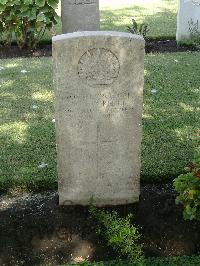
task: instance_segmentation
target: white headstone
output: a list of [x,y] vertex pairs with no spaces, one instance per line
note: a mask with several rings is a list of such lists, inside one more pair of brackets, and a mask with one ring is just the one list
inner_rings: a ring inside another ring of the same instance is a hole
[[191,31],[190,33],[189,26],[189,25],[192,21],[194,25],[195,24],[196,24],[198,20],[199,28],[199,32],[200,30],[200,0],[179,0],[178,14],[177,17],[177,25],[176,40],[178,41],[186,39],[190,39]]
[[140,192],[140,159],[142,131],[142,117],[144,70],[144,41],[142,37],[128,33],[112,32],[102,32],[80,32],[53,37],[54,78],[55,96],[57,146],[58,160],[59,190],[59,203],[67,205],[72,204],[88,205],[92,201],[99,206],[131,203],[138,201]]
[[100,29],[100,23],[99,4],[99,0],[61,0],[61,10],[62,28],[62,32],[65,33],[69,33],[79,31],[95,31]]

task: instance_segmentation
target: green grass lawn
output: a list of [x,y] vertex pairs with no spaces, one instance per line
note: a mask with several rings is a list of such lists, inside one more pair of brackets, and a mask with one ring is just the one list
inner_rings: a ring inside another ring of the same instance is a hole
[[[179,174],[182,170],[188,159],[192,159],[194,152],[194,139],[197,134],[200,127],[200,90],[199,63],[199,53],[170,53],[172,54],[147,55],[145,62],[145,90],[144,99],[143,130],[144,132],[142,150],[142,170],[143,180],[154,181],[157,177],[160,181],[165,177],[169,179]],[[154,88],[158,93],[152,94],[151,92]]]
[[131,19],[133,18],[139,23],[147,23],[150,30],[147,37],[156,38],[165,38],[163,37],[175,38],[176,30],[176,25],[177,7],[178,1],[174,0],[159,0],[157,1],[150,1],[146,2],[144,1],[138,2],[133,5],[124,6],[120,7],[113,5],[102,7],[101,12],[101,30],[107,30],[126,31],[126,27],[131,24]]
[[[23,186],[37,190],[57,188],[55,133],[54,114],[52,76],[52,58],[21,58],[1,60],[0,67],[5,67],[0,72],[1,114],[1,125],[0,129],[1,143],[0,189],[5,190],[13,186]],[[199,53],[173,53],[169,54],[151,54],[145,56],[145,80],[143,126],[142,161],[142,181],[153,182],[169,180],[181,173],[188,159],[193,157],[195,145],[193,139],[199,129],[200,119],[200,103]],[[26,70],[26,73],[21,73],[21,70]]]
[[[155,0],[153,1],[141,1],[141,4],[138,0],[134,5],[118,5],[113,3],[109,5],[109,0],[107,5],[103,5],[100,7],[101,23],[101,30],[106,30],[127,31],[127,26],[131,24],[132,17],[139,23],[143,23],[144,22],[148,24],[150,30],[147,36],[150,38],[162,39],[163,38],[175,38],[176,30],[176,23],[178,0]],[[61,34],[61,23],[59,23],[54,29],[55,34]],[[51,34],[46,33],[43,39],[46,41],[51,39]],[[60,9],[58,13],[60,16]]]

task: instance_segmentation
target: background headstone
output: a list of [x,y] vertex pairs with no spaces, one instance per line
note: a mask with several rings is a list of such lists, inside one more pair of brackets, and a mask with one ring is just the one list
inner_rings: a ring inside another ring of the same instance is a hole
[[62,27],[62,31],[63,33],[67,33],[79,31],[95,31],[100,29],[100,23],[99,4],[99,0],[62,0],[61,3],[61,11]]
[[176,39],[177,41],[186,39],[190,39],[189,22],[193,21],[193,23],[197,23],[198,20],[199,28],[200,31],[200,0],[179,0],[178,14],[177,17],[177,26]]
[[138,201],[140,192],[140,158],[142,131],[142,116],[144,69],[144,41],[142,37],[128,33],[112,32],[97,32],[80,32],[55,36],[53,40],[54,75],[57,143],[59,186],[59,204],[75,204],[88,205],[92,199],[96,205],[113,205],[131,203]]

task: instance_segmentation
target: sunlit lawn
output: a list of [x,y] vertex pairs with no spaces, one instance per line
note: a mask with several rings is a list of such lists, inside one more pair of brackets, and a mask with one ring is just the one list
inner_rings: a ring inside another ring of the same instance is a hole
[[[135,4],[128,4],[131,2],[126,0],[123,5],[123,1],[116,0],[108,1],[103,0],[103,1],[100,0],[101,26],[101,30],[106,30],[127,31],[127,26],[131,24],[132,17],[139,23],[147,23],[149,26],[149,30],[148,37],[153,38],[175,38],[176,28],[176,21],[178,1],[176,0],[155,0],[131,1]],[[55,34],[61,34],[61,22],[54,28]],[[46,34],[44,38],[46,40],[50,40],[51,36],[52,35]],[[58,13],[60,16],[60,7]]]
[[142,23],[147,23],[150,30],[148,36],[151,37],[175,37],[176,27],[177,3],[179,1],[171,0],[155,0],[151,1],[136,1],[136,4],[132,5],[120,6],[113,4],[109,6],[103,6],[101,10],[101,30],[109,30],[126,31],[126,26],[130,24],[133,17],[137,22]]
[[[0,65],[1,119],[0,133],[1,137],[1,165],[0,184],[1,190],[17,185],[39,189],[56,188],[57,183],[55,138],[52,78],[52,58],[28,58],[26,59],[19,59],[1,60]],[[163,54],[147,55],[145,59],[145,80],[143,126],[142,161],[142,181],[152,182],[162,181],[166,178],[170,180],[182,171],[188,159],[193,157],[194,151],[194,144],[193,139],[199,129],[200,119],[200,100],[199,53],[173,53],[171,54]],[[21,73],[21,70],[25,70],[29,72]]]

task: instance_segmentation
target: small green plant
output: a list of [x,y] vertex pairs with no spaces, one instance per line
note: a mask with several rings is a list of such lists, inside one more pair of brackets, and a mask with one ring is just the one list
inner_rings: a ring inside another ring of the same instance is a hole
[[189,25],[189,29],[191,40],[196,47],[199,48],[200,48],[200,32],[198,19],[196,23],[191,19],[188,23]]
[[133,17],[132,20],[132,24],[131,26],[127,26],[127,29],[130,33],[135,34],[141,35],[145,38],[147,34],[148,31],[149,33],[149,26],[145,23],[140,23],[142,24],[137,23],[135,19]]
[[200,221],[200,154],[199,147],[195,156],[194,160],[188,162],[188,163],[185,169],[186,173],[184,174],[179,175],[174,181],[174,185],[175,189],[179,194],[176,198],[176,202],[177,204],[181,203],[184,207],[183,214],[184,219],[194,220],[193,219]]
[[58,17],[55,11],[59,0],[1,0],[0,5],[0,23],[1,39],[5,44],[10,45],[13,40],[14,39],[21,48],[26,47],[30,48],[34,48],[41,39],[47,29],[51,30],[53,25],[57,23],[57,19]]
[[126,256],[137,265],[144,265],[144,258],[142,254],[142,247],[139,243],[140,239],[140,235],[136,227],[131,224],[132,215],[129,215],[125,218],[120,218],[116,212],[106,212],[102,210],[98,210],[94,206],[90,207],[90,212],[91,216],[97,220],[100,226],[99,227],[98,233],[103,236],[106,240],[109,246],[120,253],[121,255]]

